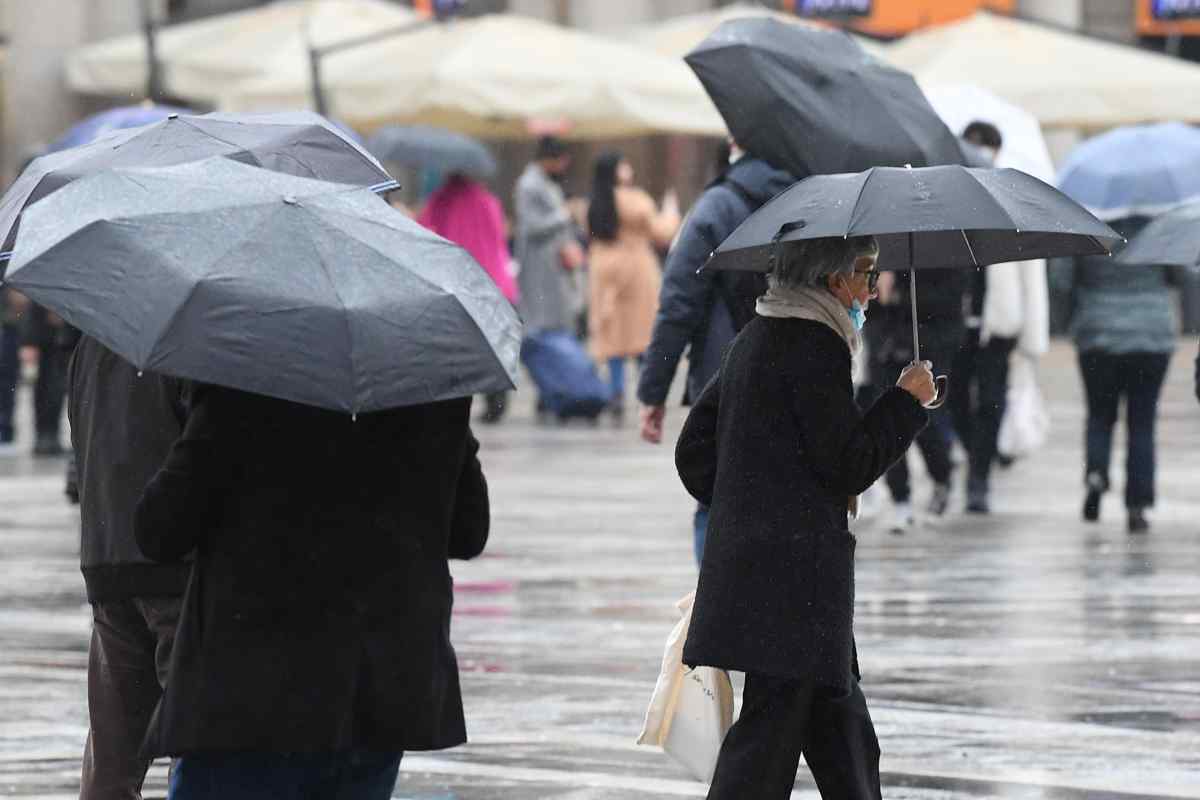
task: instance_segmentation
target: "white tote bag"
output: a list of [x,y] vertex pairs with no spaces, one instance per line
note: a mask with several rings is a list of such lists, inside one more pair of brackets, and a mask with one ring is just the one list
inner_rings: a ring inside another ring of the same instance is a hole
[[658,746],[687,769],[697,780],[711,782],[722,742],[732,723],[733,715],[733,690],[727,671],[709,667],[686,668],[681,659],[690,624],[694,591],[675,604],[683,617],[672,631],[667,641],[660,674],[649,705],[638,744]]
[[1001,453],[1012,458],[1024,457],[1041,448],[1047,441],[1050,425],[1050,420],[1039,388],[1034,358],[1017,354],[1010,369],[1006,411],[999,432],[997,446]]

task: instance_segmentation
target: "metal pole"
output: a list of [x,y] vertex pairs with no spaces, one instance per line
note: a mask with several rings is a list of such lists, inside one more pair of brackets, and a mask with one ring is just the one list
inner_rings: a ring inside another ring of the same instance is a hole
[[148,99],[156,102],[162,98],[163,93],[161,69],[157,54],[157,25],[152,11],[151,0],[142,0],[142,19],[147,51],[147,83],[146,94]]
[[321,65],[321,52],[310,43],[308,49],[312,98],[315,111],[324,116],[328,116],[328,106],[322,82]]

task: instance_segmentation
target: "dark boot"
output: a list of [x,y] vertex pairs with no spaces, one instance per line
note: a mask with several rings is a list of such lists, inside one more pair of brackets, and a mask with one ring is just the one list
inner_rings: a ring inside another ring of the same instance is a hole
[[989,488],[987,481],[972,478],[968,481],[966,513],[985,515],[990,513]]
[[1141,508],[1130,508],[1128,512],[1128,530],[1130,534],[1144,534],[1148,533],[1150,529],[1150,525],[1145,515],[1145,509]]
[[1099,520],[1102,494],[1108,489],[1107,482],[1101,474],[1097,472],[1088,473],[1086,480],[1087,492],[1082,514],[1084,520],[1088,522],[1095,522]]
[[486,408],[479,420],[485,424],[494,425],[501,421],[506,411],[507,403],[507,392],[493,393],[486,396]]

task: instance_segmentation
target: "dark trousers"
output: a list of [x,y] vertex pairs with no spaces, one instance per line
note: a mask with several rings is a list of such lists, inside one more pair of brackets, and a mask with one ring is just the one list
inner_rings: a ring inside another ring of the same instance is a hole
[[355,751],[343,753],[317,753],[313,754],[229,751],[204,753],[183,756],[177,762],[170,781],[169,800],[340,800],[389,800],[394,789],[402,754]]
[[11,441],[15,434],[14,418],[15,408],[15,396],[20,374],[19,350],[20,346],[20,330],[16,324],[5,324],[0,327],[0,443]]
[[89,652],[88,681],[88,707],[90,724],[82,767],[81,800],[140,800],[141,788],[149,763],[140,752],[151,717],[159,701],[165,680],[182,598],[165,596],[106,601],[93,605],[93,630]]
[[963,346],[958,352],[953,365],[954,383],[948,401],[957,434],[969,455],[969,485],[986,489],[997,450],[997,439],[1007,402],[1009,359],[1017,340],[1013,338],[993,337],[985,344],[980,344],[979,329],[970,329],[966,335]]
[[1125,501],[1128,508],[1145,508],[1153,505],[1155,500],[1155,430],[1159,399],[1171,357],[1165,353],[1133,353],[1117,355],[1093,351],[1079,354],[1079,364],[1087,395],[1088,414],[1086,432],[1086,474],[1098,475],[1104,488],[1109,487],[1109,471],[1114,430],[1122,397],[1126,400],[1127,448]]
[[34,389],[34,410],[36,431],[38,438],[58,439],[66,395],[66,385],[71,349],[56,342],[40,348],[38,374]]
[[847,692],[817,688],[800,681],[746,674],[741,714],[723,741],[708,800],[770,800],[789,797],[793,787],[802,753],[823,798],[841,800],[880,800],[879,746],[864,696],[855,680]]

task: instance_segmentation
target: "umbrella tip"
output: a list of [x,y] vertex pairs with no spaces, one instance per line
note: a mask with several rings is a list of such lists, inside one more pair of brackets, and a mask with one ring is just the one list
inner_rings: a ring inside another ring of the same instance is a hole
[[138,379],[139,378],[143,377],[144,373],[142,370],[138,370],[137,375]]

